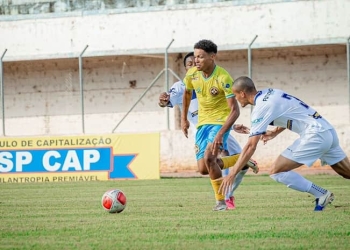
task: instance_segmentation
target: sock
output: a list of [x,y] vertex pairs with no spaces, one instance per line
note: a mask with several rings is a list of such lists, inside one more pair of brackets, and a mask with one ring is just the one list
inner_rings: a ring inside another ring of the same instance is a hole
[[226,194],[225,197],[226,200],[230,198],[231,196],[235,196],[233,194],[234,192],[238,187],[242,181],[245,174],[247,173],[248,169],[247,167],[246,169],[242,170],[237,174],[233,183],[231,191]]
[[223,162],[223,168],[221,169],[226,169],[233,166],[237,161],[238,159],[240,154],[235,154],[237,155],[234,155],[223,157],[221,159]]
[[310,188],[307,192],[309,192],[309,193],[314,195],[316,199],[317,198],[318,198],[325,194],[326,194],[327,190],[313,183],[312,184]]
[[218,191],[222,182],[222,178],[218,178],[220,179],[211,180],[213,179],[210,180],[215,194],[215,199],[218,201],[223,201],[225,199],[224,195],[218,193]]
[[222,171],[222,175],[223,177],[227,176],[229,172],[229,168],[224,169]]
[[284,184],[288,187],[295,190],[302,192],[309,192],[310,189],[312,185],[312,182],[304,178],[304,177],[297,173],[292,171],[288,171],[286,172],[282,172],[270,175],[270,177],[276,181]]

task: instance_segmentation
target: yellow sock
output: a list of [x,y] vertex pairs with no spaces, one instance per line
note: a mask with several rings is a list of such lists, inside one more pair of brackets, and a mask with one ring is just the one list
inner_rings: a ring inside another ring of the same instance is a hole
[[222,178],[218,178],[220,179],[210,180],[215,194],[215,199],[218,201],[225,200],[225,196],[221,194],[218,193],[218,191],[222,182]]
[[237,154],[235,155],[223,157],[221,158],[223,162],[223,169],[226,169],[233,166],[237,161],[240,155],[241,154]]

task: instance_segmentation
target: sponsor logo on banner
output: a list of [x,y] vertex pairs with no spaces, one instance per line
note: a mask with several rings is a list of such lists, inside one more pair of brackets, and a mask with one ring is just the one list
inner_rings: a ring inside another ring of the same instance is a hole
[[138,134],[132,135],[84,136],[57,138],[52,137],[48,138],[28,138],[4,139],[0,140],[0,183],[44,182],[79,181],[95,181],[115,179],[159,179],[159,134]]

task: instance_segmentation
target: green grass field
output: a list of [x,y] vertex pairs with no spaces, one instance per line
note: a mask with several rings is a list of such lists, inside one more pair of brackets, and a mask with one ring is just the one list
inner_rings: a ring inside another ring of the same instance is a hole
[[[212,191],[208,178],[170,178],[158,180],[139,180],[125,181],[53,183],[19,184],[0,184],[0,249],[197,249],[350,249],[350,182],[338,176],[326,175],[312,175],[306,177],[335,193],[335,201],[322,212],[313,212],[314,204],[310,194],[293,191],[263,175],[247,175],[236,194],[237,209],[232,211],[216,212],[210,211],[214,204]],[[126,208],[121,214],[110,214],[104,211],[100,204],[102,194],[110,188],[121,188],[125,193],[129,201]]]

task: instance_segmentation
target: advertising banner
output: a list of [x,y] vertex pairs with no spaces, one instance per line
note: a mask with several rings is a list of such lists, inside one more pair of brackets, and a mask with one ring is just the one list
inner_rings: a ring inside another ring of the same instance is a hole
[[160,137],[159,133],[150,133],[148,134],[130,134],[108,135],[80,136],[54,137],[9,138],[4,138],[0,139],[0,183],[50,182],[75,181],[98,181],[116,179],[159,179],[160,145]]

